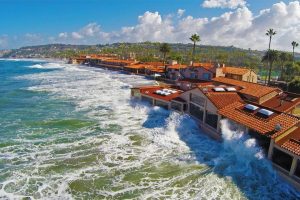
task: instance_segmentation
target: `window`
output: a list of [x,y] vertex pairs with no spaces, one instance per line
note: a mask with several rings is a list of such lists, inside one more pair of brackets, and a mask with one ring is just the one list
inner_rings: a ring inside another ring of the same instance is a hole
[[190,78],[193,79],[195,78],[195,73],[193,72],[191,73],[190,74]]
[[293,157],[288,154],[275,148],[274,148],[273,152],[272,161],[281,167],[287,170],[288,171],[289,171],[292,163]]
[[192,94],[191,92],[190,97],[190,101],[199,105],[203,107],[204,107],[205,101],[206,100],[202,97],[198,95]]
[[205,123],[216,129],[217,129],[218,119],[218,115],[211,113],[208,111],[206,111],[206,116]]
[[203,121],[203,113],[204,115],[203,109],[202,111],[200,107],[190,103],[190,114],[194,117],[202,121]]
[[183,111],[186,111],[187,110],[187,106],[186,102],[183,106]]
[[155,103],[155,105],[163,108],[168,110],[168,103],[167,103],[160,101],[156,100]]
[[179,111],[181,111],[182,104],[172,101],[171,104],[171,109]]
[[211,78],[211,74],[209,73],[204,73],[203,75],[203,79],[206,80],[210,80]]
[[153,101],[152,99],[144,96],[142,96],[141,100],[149,103],[152,105]]

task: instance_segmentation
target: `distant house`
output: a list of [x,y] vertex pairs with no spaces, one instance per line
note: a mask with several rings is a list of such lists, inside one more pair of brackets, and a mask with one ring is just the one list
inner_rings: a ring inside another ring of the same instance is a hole
[[206,80],[208,81],[215,77],[217,65],[213,63],[194,63],[194,65],[192,66],[188,66],[183,72],[184,79],[185,78],[202,80]]
[[150,75],[157,74],[164,75],[165,73],[165,67],[163,63],[164,62],[144,62],[143,64],[147,65],[147,67],[145,69],[145,74]]
[[184,78],[182,77],[184,76],[180,73],[184,72],[184,71],[187,67],[187,65],[179,64],[175,63],[177,64],[169,65],[167,67],[167,77],[171,79],[172,80],[176,80]]
[[220,66],[220,64],[214,63],[196,63],[195,62],[193,66],[181,65],[176,63],[177,64],[173,64],[175,63],[167,65],[167,69],[168,77],[169,78],[173,80],[184,79],[194,79],[198,80],[209,81],[216,77],[225,77],[231,79],[250,82],[257,83],[257,74],[252,70],[246,68],[236,67],[225,67],[225,65]]
[[224,77],[241,81],[245,81],[255,83],[257,83],[257,75],[253,70],[245,68],[237,67],[228,67],[224,65],[223,66],[216,69],[216,77]]

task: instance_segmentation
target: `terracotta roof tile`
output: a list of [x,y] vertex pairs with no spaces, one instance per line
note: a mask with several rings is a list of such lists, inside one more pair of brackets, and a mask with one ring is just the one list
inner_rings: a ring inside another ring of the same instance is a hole
[[[164,88],[166,87],[154,86],[146,87],[148,86],[144,87],[142,87],[140,88],[140,92],[145,95],[149,96],[153,98],[160,99],[166,101],[171,101],[171,100],[176,98],[179,97],[182,92],[181,90],[176,90],[177,92],[176,93],[165,96],[154,93],[158,90],[166,89]],[[175,90],[175,89],[171,88],[166,88],[169,89]]]
[[187,65],[177,64],[173,65],[168,65],[168,69],[180,69],[187,68]]
[[232,79],[221,77],[217,77],[213,79],[213,81],[221,83],[230,85],[237,86],[241,87],[241,90],[239,90],[239,93],[249,95],[254,97],[259,98],[268,94],[274,91],[279,90],[278,88],[270,87],[254,83],[247,82],[243,81],[240,81]]
[[289,134],[282,138],[279,138],[278,141],[276,137],[275,140],[276,144],[285,149],[292,152],[293,153],[297,155],[300,155],[300,127],[294,127],[290,130],[292,130]]
[[[268,118],[266,119],[258,116],[254,113],[250,113],[250,112],[244,110],[243,108],[245,104],[244,104],[240,102],[235,102],[223,108],[218,111],[219,113],[220,114],[234,121],[244,125],[258,132],[263,135],[274,138],[278,136],[294,125],[299,122],[299,119],[297,118],[284,113],[275,113]],[[275,127],[278,124],[282,125],[281,126],[281,130],[276,132]]]
[[150,65],[140,64],[135,64],[133,65],[128,65],[123,68],[136,69],[144,69]]
[[278,95],[263,103],[262,106],[263,106],[275,109],[275,110],[283,112],[287,112],[294,108],[295,107],[300,104],[300,95],[296,94],[287,93],[283,93],[279,95]]
[[235,67],[223,67],[223,73],[227,74],[226,73],[238,75],[243,75],[249,72],[250,72],[250,70],[245,68]]
[[194,62],[193,66],[196,67],[213,68],[212,67],[216,66],[212,63],[198,63]]
[[281,146],[281,147],[287,150],[292,152],[293,153],[297,155],[300,155],[300,142],[292,139],[291,139],[287,141]]
[[219,109],[220,109],[235,102],[241,102],[242,100],[239,95],[235,92],[208,92],[206,95],[213,104]]
[[157,67],[164,66],[163,62],[144,62],[144,64],[155,66]]

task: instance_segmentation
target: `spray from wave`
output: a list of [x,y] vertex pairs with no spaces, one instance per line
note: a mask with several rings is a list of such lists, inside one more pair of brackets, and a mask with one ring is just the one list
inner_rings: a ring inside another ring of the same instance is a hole
[[[31,86],[27,88],[28,92],[46,92],[49,99],[55,102],[61,102],[66,108],[68,104],[74,105],[74,110],[64,110],[63,105],[61,110],[55,110],[51,117],[34,123],[26,124],[26,128],[17,130],[19,134],[15,145],[0,149],[0,159],[6,156],[5,163],[11,165],[0,172],[1,176],[5,176],[0,192],[0,196],[15,199],[26,196],[38,199],[84,199],[88,198],[117,199],[151,199],[155,198],[170,199],[261,199],[273,197],[296,198],[300,195],[279,179],[267,160],[260,156],[260,150],[255,144],[255,140],[247,137],[240,131],[231,129],[231,125],[227,121],[222,121],[222,129],[225,143],[220,143],[209,138],[202,134],[197,125],[189,116],[176,113],[130,100],[130,92],[129,87],[133,85],[152,84],[152,81],[139,76],[123,74],[100,69],[70,65],[45,63],[34,67],[43,68],[60,68],[54,70],[15,77],[19,80],[28,80],[32,82]],[[56,119],[61,113],[67,114],[68,118]],[[55,107],[51,104],[47,112],[51,113]],[[39,110],[34,115],[40,115]]]

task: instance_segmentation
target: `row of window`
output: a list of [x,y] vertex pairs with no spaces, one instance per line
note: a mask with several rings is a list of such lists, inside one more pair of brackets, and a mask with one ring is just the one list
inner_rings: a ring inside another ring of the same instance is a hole
[[[291,165],[292,165],[293,157],[290,155],[276,148],[274,148],[273,151],[272,161],[283,168],[288,171],[290,171]],[[297,163],[297,165],[295,170],[294,175],[300,178],[300,161],[298,158]]]
[[204,107],[205,103],[205,98],[201,97],[201,96],[190,93],[190,101],[199,105],[200,106]]
[[[217,129],[218,121],[218,115],[212,113],[208,111],[206,111],[205,118],[205,123],[214,128]],[[195,105],[191,103],[190,104],[190,114],[194,117],[198,119],[203,122],[204,110],[200,107]]]

